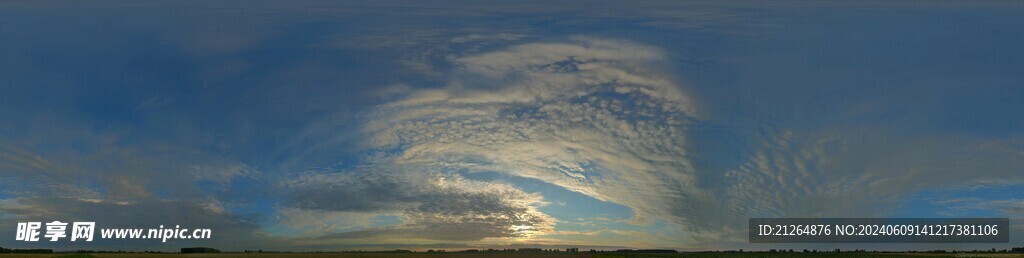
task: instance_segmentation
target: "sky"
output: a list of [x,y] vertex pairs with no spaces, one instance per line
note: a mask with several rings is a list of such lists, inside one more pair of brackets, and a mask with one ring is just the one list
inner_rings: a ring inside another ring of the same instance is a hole
[[[0,247],[26,248],[174,251],[187,246],[295,251],[504,248],[526,247],[599,249],[644,248],[703,250],[791,248],[907,250],[1007,248],[1024,245],[1024,52],[1024,5],[1012,2],[847,2],[525,1],[505,2],[431,1],[14,1],[0,1]],[[762,217],[1010,217],[1011,244],[748,244],[746,219]],[[164,225],[212,229],[213,239],[156,241],[149,239],[49,243],[14,241],[17,221],[95,221],[98,228],[154,228]]]

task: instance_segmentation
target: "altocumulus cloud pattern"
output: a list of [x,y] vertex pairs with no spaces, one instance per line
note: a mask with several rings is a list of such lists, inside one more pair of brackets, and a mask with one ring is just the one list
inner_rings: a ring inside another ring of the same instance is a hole
[[[507,49],[459,58],[459,76],[443,88],[410,91],[375,109],[365,130],[369,135],[367,144],[382,155],[365,169],[328,175],[315,175],[314,183],[298,182],[298,186],[333,187],[356,192],[344,192],[336,205],[324,200],[299,199],[298,204],[311,203],[315,208],[348,210],[352,200],[372,202],[393,200],[394,210],[409,218],[407,226],[424,229],[403,231],[422,235],[445,226],[471,226],[468,233],[457,230],[439,230],[456,234],[461,238],[483,238],[487,236],[526,236],[549,233],[554,220],[536,210],[536,206],[545,205],[542,197],[523,192],[509,185],[468,180],[457,174],[489,171],[542,180],[605,201],[629,205],[637,211],[638,219],[663,218],[681,222],[684,209],[678,208],[702,194],[692,187],[691,169],[685,157],[683,132],[693,113],[686,96],[658,66],[661,53],[657,49],[624,41],[578,38],[562,43],[536,43],[514,46]],[[377,194],[392,185],[408,186],[412,191]],[[435,238],[457,238],[440,232]],[[635,191],[641,188],[653,189],[649,191]]]
[[659,49],[618,40],[575,38],[566,42],[517,45],[504,50],[459,58],[455,79],[443,88],[408,91],[366,114],[366,146],[377,153],[369,164],[352,171],[309,175],[292,183],[295,188],[313,191],[297,193],[297,207],[337,211],[393,211],[406,218],[404,224],[387,228],[344,233],[335,237],[373,236],[381,234],[412,237],[477,240],[486,237],[528,237],[549,234],[555,220],[535,209],[545,204],[542,196],[523,192],[510,185],[465,179],[460,173],[495,172],[540,180],[605,201],[624,204],[636,211],[636,220],[665,219],[682,224],[690,211],[684,207],[710,204],[706,194],[694,186],[692,170],[686,158],[684,131],[688,122],[696,118],[688,98],[659,66],[665,64]]

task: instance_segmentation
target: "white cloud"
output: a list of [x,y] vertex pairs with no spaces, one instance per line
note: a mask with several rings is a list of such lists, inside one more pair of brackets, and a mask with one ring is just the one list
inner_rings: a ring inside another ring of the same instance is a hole
[[526,37],[526,35],[510,33],[499,33],[495,34],[473,34],[462,36],[455,37],[450,40],[451,43],[456,43],[460,44],[465,43],[484,42],[503,41],[509,41],[518,40]]
[[626,205],[635,211],[639,222],[664,219],[684,226],[688,216],[700,211],[693,208],[711,204],[709,196],[696,186],[684,146],[686,125],[697,117],[695,108],[689,98],[665,71],[662,50],[625,41],[577,37],[562,43],[536,43],[513,46],[504,50],[459,58],[459,67],[447,88],[412,91],[403,98],[381,106],[366,116],[369,120],[364,130],[368,134],[366,146],[373,150],[401,150],[392,155],[390,161],[410,171],[469,172],[491,171],[541,180],[602,200]]

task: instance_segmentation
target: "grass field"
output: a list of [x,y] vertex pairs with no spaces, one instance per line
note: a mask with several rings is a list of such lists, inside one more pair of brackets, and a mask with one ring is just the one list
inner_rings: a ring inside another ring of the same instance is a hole
[[129,253],[125,254],[0,254],[0,258],[16,257],[37,258],[131,258],[135,257],[142,258],[383,258],[387,257],[404,258],[435,258],[448,257],[469,258],[473,257],[492,258],[541,257],[556,258],[560,257],[599,258],[627,258],[687,257],[704,258],[721,257],[725,258],[734,257],[764,257],[768,258],[775,257],[847,257],[851,258],[870,257],[1018,257],[1024,257],[1024,254],[932,254],[910,253],[903,254],[885,253],[843,253],[839,254],[823,253],[806,254],[802,253],[691,253],[669,254],[592,254],[588,253],[566,254],[492,253],[454,253],[438,254],[416,253],[340,253],[278,254],[230,253],[208,254],[138,254]]

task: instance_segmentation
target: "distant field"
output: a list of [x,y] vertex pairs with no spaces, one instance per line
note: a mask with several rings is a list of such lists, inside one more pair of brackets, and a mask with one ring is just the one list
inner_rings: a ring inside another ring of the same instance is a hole
[[554,258],[558,257],[603,258],[626,258],[635,257],[639,258],[674,257],[689,257],[704,258],[721,257],[725,258],[734,257],[847,257],[853,258],[866,257],[1024,257],[1024,254],[885,254],[864,253],[856,254],[839,254],[817,253],[813,254],[793,253],[697,253],[675,254],[591,254],[587,253],[571,254],[527,254],[457,253],[437,254],[415,253],[408,254],[390,253],[342,253],[320,254],[255,254],[233,253],[221,253],[219,254],[72,254],[0,254],[0,258],[16,257],[39,258],[125,258],[133,257],[146,258],[382,258],[387,257],[406,258],[477,257],[490,258],[513,257],[547,257]]

